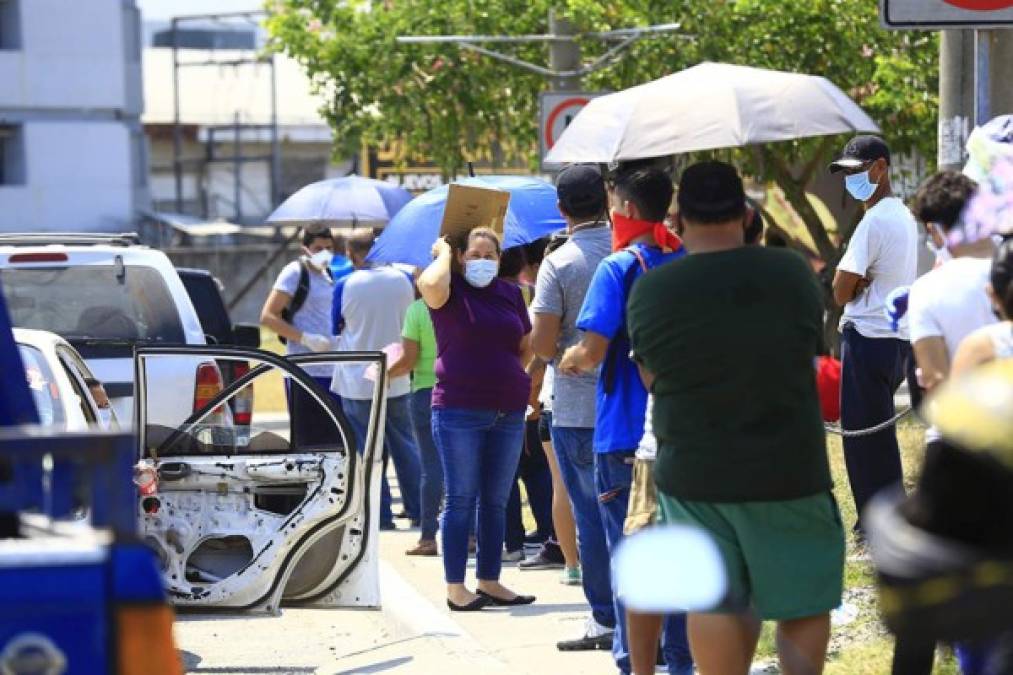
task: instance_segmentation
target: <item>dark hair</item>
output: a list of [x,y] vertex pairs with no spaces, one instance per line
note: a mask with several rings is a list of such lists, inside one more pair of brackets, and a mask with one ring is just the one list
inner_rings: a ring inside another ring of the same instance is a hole
[[684,171],[681,177],[677,199],[680,217],[685,220],[700,225],[725,223],[744,216],[746,209],[746,198],[742,181],[733,165],[718,161],[704,161],[691,166]]
[[517,277],[523,270],[527,263],[527,260],[524,246],[515,246],[502,251],[500,258],[498,276],[509,278]]
[[1013,236],[1004,239],[997,249],[993,257],[990,275],[990,283],[1006,317],[1013,318]]
[[102,383],[97,379],[93,377],[85,377],[84,380],[85,385],[89,388],[93,388],[97,387],[102,386]]
[[784,248],[788,246],[788,242],[784,237],[773,230],[768,230],[765,235],[765,246],[773,248]]
[[313,241],[320,238],[333,240],[333,236],[330,228],[317,223],[305,226],[302,230],[301,241],[303,246],[308,247],[313,243]]
[[744,231],[744,241],[746,245],[754,245],[759,243],[764,229],[764,223],[761,211],[760,206],[751,200],[747,200],[748,205],[752,210],[752,217]]
[[354,232],[348,235],[345,240],[346,251],[365,255],[370,251],[375,241],[375,237],[372,230],[365,230],[358,232]]
[[965,205],[977,190],[977,183],[958,171],[949,170],[937,173],[923,182],[916,192],[913,201],[912,210],[917,218],[924,223],[937,223],[947,232],[956,225]]
[[665,172],[652,167],[643,167],[619,173],[615,179],[614,190],[619,197],[636,205],[641,219],[653,222],[660,222],[664,220],[668,212],[674,190],[671,180]]
[[524,251],[528,265],[540,265],[546,254],[546,250],[550,240],[550,236],[546,236],[524,245]]

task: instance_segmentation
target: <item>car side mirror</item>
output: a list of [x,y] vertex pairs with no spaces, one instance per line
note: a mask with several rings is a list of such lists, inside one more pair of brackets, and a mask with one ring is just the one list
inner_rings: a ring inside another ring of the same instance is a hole
[[727,592],[727,572],[719,550],[712,538],[702,530],[685,526],[658,526],[648,528],[624,539],[612,560],[618,594],[629,608],[646,613],[663,613],[711,610],[721,603]]
[[244,324],[238,323],[234,325],[234,333],[237,346],[251,348],[259,348],[261,344],[260,330],[260,326],[256,324]]

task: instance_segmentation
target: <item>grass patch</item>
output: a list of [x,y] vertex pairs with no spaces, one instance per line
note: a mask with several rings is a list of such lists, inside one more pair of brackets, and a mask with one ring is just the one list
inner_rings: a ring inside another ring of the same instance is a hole
[[[829,655],[825,672],[829,675],[877,675],[890,672],[893,650],[893,640],[881,623],[878,614],[874,570],[870,562],[855,557],[862,553],[857,547],[852,529],[856,519],[856,512],[850,491],[844,459],[841,437],[828,434],[828,450],[835,496],[839,506],[847,538],[847,557],[844,576],[844,601],[859,610],[858,617],[850,623],[833,627]],[[909,419],[899,424],[897,433],[901,451],[906,486],[910,489],[916,482],[921,470],[924,451],[924,425]],[[776,661],[775,625],[769,622],[764,627],[758,646],[756,660],[760,662]],[[959,671],[951,650],[942,650],[937,654],[934,675],[956,675]]]

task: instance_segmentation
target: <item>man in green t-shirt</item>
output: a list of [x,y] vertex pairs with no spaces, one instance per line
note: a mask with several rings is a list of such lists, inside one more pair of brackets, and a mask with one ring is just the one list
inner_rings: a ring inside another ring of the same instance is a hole
[[845,536],[833,497],[814,369],[822,328],[822,292],[808,264],[795,252],[743,245],[743,234],[750,217],[741,180],[732,165],[704,161],[689,168],[682,175],[676,204],[689,256],[645,274],[634,287],[627,311],[633,353],[655,398],[653,422],[659,448],[655,472],[663,521],[700,527],[712,536],[724,559],[729,582],[725,600],[710,612],[691,613],[687,622],[691,651],[702,673],[743,675],[748,672],[763,619],[777,621],[782,673],[821,673],[830,631],[829,612],[841,602]]
[[433,438],[431,424],[431,406],[432,390],[436,381],[434,366],[437,353],[434,331],[428,308],[422,300],[416,300],[407,311],[402,332],[403,355],[390,367],[390,377],[412,373],[410,406],[416,440],[420,451],[421,469],[420,540],[416,546],[405,552],[409,555],[436,556],[438,552],[436,538],[440,506],[443,498],[443,469]]

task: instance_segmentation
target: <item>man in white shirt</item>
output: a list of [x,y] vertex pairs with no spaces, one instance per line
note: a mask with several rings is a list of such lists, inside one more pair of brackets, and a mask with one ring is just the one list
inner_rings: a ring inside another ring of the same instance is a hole
[[[970,245],[946,246],[946,234],[957,225],[964,206],[977,189],[976,183],[964,174],[954,171],[943,171],[927,179],[915,195],[913,207],[916,216],[925,226],[929,234],[929,243],[937,258],[938,266],[915,282],[910,291],[908,309],[910,337],[922,385],[929,392],[946,380],[952,359],[961,341],[974,330],[998,321],[987,293],[993,249],[992,241],[987,238]],[[930,430],[926,440],[936,440],[940,437]]]
[[[893,195],[889,176],[890,152],[883,139],[862,134],[849,141],[839,158],[830,165],[830,172],[845,171],[845,187],[852,197],[864,203],[865,213],[850,240],[845,254],[839,263],[833,282],[834,299],[845,308],[840,324],[842,365],[841,422],[844,430],[861,430],[879,424],[895,416],[894,394],[905,377],[911,357],[907,317],[903,318],[895,332],[885,312],[887,296],[895,289],[912,284],[917,276],[917,227],[914,217],[900,199]],[[861,534],[861,516],[870,498],[885,487],[902,484],[902,468],[895,427],[890,427],[875,434],[844,438],[844,453],[854,500],[859,517],[854,529]]]
[[[345,250],[356,271],[335,283],[331,315],[333,333],[338,335],[338,351],[379,351],[391,345],[400,345],[405,316],[414,299],[412,284],[407,274],[391,266],[373,266],[365,261],[374,240],[371,231],[348,237]],[[420,455],[414,438],[409,406],[410,384],[408,375],[390,379],[388,385],[387,416],[384,433],[384,475],[382,483],[380,514],[380,529],[394,529],[390,490],[386,477],[387,459],[392,460],[399,483],[405,515],[416,525],[420,517],[421,481]],[[335,367],[330,390],[340,395],[344,411],[356,434],[361,452],[368,427],[375,383],[368,379],[365,366],[344,365]]]
[[[285,355],[294,355],[333,350],[329,313],[334,286],[330,266],[335,244],[334,238],[329,228],[316,224],[305,227],[301,232],[302,256],[286,265],[277,278],[264,304],[260,319],[261,325],[275,332],[285,344]],[[293,442],[299,447],[333,442],[333,428],[326,413],[307,390],[286,380],[286,389]],[[333,368],[328,365],[305,365],[302,369],[323,388],[328,389]],[[341,407],[337,395],[332,393],[333,400]]]

